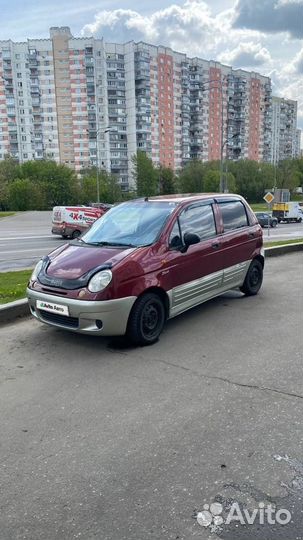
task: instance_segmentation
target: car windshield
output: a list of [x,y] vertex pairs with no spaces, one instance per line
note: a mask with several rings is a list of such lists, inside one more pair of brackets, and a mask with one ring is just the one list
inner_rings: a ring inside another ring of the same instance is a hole
[[155,241],[168,217],[173,211],[176,205],[176,202],[158,201],[134,201],[120,204],[109,211],[96,221],[86,234],[81,237],[81,241],[93,245],[124,246],[137,247],[150,244]]

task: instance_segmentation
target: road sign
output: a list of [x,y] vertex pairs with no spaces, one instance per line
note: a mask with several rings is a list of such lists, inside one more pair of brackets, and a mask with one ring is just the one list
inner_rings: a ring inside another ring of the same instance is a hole
[[272,193],[271,192],[267,192],[265,196],[262,198],[267,202],[265,203],[270,204],[274,199],[274,197]]

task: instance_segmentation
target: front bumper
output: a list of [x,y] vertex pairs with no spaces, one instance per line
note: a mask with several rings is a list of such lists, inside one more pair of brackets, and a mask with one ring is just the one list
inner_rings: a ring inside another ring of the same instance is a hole
[[64,235],[65,233],[65,226],[63,225],[53,225],[51,230],[52,234]]
[[[133,305],[136,300],[136,296],[127,297],[119,299],[104,301],[84,301],[76,299],[71,299],[43,293],[27,288],[27,294],[30,310],[33,316],[42,322],[53,326],[73,331],[78,333],[108,336],[124,335],[126,331],[128,318]],[[42,310],[36,308],[36,300],[67,306],[69,310],[69,316],[58,315]]]

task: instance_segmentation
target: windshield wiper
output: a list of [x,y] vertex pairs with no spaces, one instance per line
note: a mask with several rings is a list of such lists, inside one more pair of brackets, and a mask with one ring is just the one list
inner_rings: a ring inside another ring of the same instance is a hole
[[116,242],[101,241],[99,242],[91,242],[87,243],[88,245],[103,246],[123,247],[138,247],[135,245],[130,243]]

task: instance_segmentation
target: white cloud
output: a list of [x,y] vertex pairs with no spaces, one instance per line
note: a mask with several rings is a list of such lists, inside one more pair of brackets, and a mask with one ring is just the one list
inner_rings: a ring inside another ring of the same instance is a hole
[[248,67],[254,67],[261,66],[265,64],[269,64],[271,61],[271,57],[270,53],[267,48],[263,47],[261,43],[248,42],[244,43],[241,43],[235,48],[231,50],[224,52],[218,56],[221,62],[229,64],[239,68]]
[[[300,41],[290,38],[293,28],[295,11],[294,4],[301,6],[302,0],[263,0],[253,0],[234,0],[234,6],[229,5],[229,9],[219,9],[219,0],[216,1],[216,14],[212,13],[213,0],[184,0],[183,4],[178,0],[174,0],[167,6],[167,0],[163,0],[164,5],[160,10],[158,1],[148,15],[140,9],[112,9],[102,10],[95,14],[94,19],[82,28],[81,35],[93,35],[112,42],[138,41],[142,40],[157,45],[166,45],[177,51],[207,59],[219,60],[226,64],[245,69],[253,69],[273,77],[273,92],[278,95],[298,100],[300,124],[303,129],[303,90],[302,86],[303,54]],[[260,17],[266,13],[271,18],[278,1],[283,4],[285,19],[288,13],[286,4],[290,4],[291,9],[289,18],[275,28],[274,34],[269,20],[259,25],[251,24],[250,29],[245,28],[245,12],[244,7],[249,5],[248,17]],[[226,0],[220,0],[221,4],[226,6]],[[287,26],[289,33],[284,32]]]
[[293,60],[293,61],[286,65],[284,69],[284,73],[287,75],[299,75],[302,79],[303,75],[303,47],[295,56]]
[[[201,0],[186,0],[183,5],[173,4],[165,8],[156,10],[148,16],[143,16],[137,11],[122,9],[107,11],[102,11],[96,14],[93,22],[85,25],[82,30],[82,35],[102,36],[111,41],[120,41],[128,39],[142,40],[157,44],[163,44],[190,55],[199,55],[206,58],[218,53],[218,47],[222,42],[231,40],[230,31],[231,23],[234,15],[233,10],[226,10],[214,16],[206,3]],[[260,35],[257,31],[232,30],[235,44],[245,36],[255,37]]]

